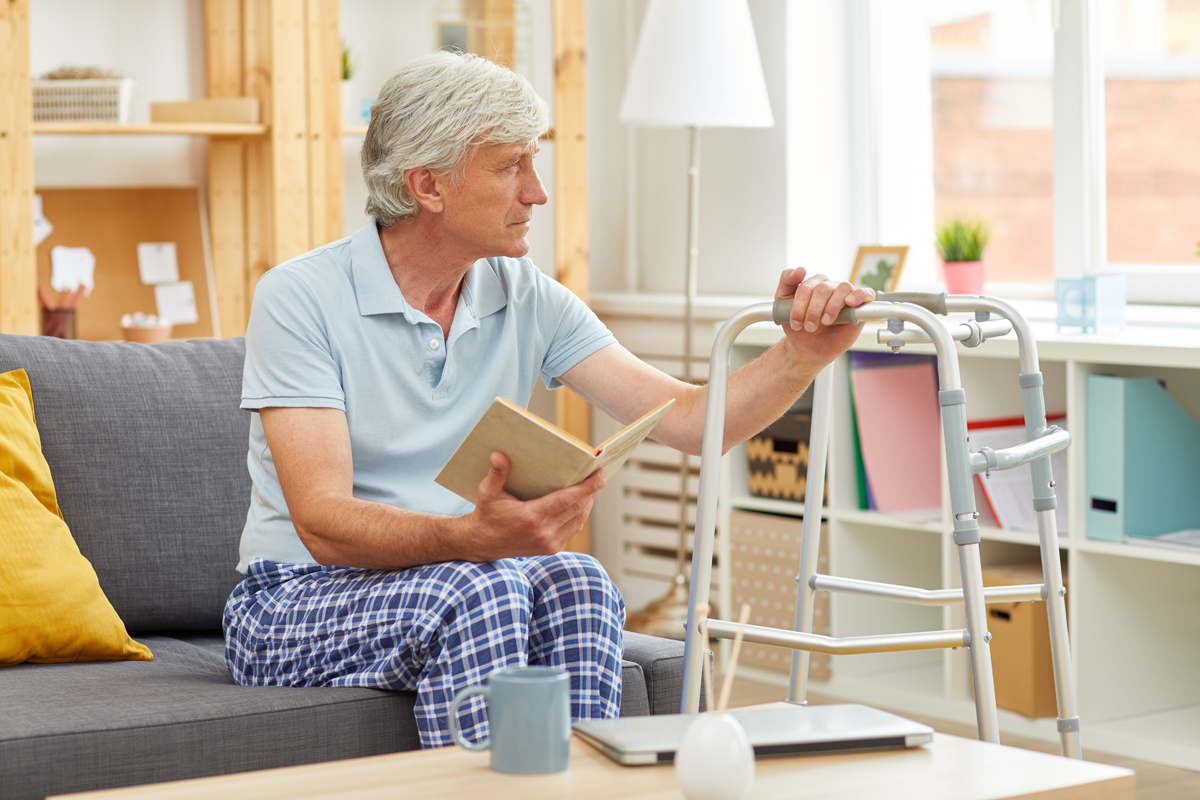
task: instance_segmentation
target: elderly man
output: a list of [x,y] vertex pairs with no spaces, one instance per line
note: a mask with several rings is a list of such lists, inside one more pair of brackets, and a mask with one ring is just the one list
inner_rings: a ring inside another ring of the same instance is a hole
[[[434,477],[496,395],[526,406],[539,377],[551,388],[565,384],[620,421],[629,422],[672,396],[678,401],[652,434],[660,443],[699,453],[705,401],[703,388],[684,384],[641,362],[622,348],[586,306],[524,258],[533,209],[548,199],[534,165],[539,139],[549,128],[547,107],[523,77],[477,57],[441,52],[416,60],[398,71],[381,90],[361,154],[372,223],[352,236],[291,260],[263,276],[256,289],[248,331],[242,407],[253,411],[248,462],[254,486],[238,566],[248,576],[232,593],[224,613],[228,663],[235,678],[246,685],[359,686],[417,691],[416,716],[423,747],[450,744],[446,714],[454,693],[502,667],[542,663],[570,672],[573,717],[614,717],[619,711],[624,607],[619,593],[594,558],[561,550],[581,528],[606,477],[599,472],[574,486],[525,503],[504,492],[508,460],[498,452],[472,506],[434,483]],[[787,339],[731,378],[726,446],[747,439],[783,413],[822,367],[854,341],[856,328],[828,326],[843,305],[859,305],[874,294],[797,270],[784,271],[776,296],[795,298]],[[464,704],[458,722],[468,738],[487,732],[482,705]]]

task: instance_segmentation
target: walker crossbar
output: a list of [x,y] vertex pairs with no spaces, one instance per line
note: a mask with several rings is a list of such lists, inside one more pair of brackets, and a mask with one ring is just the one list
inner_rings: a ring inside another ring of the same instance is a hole
[[[835,364],[830,364],[816,377],[794,631],[747,625],[746,640],[793,648],[790,702],[804,703],[809,651],[844,654],[968,646],[980,739],[998,742],[998,724],[986,623],[986,602],[1047,601],[1059,712],[1058,726],[1065,755],[1081,757],[1054,513],[1055,502],[1049,455],[1069,445],[1070,434],[1047,425],[1035,342],[1027,322],[1012,306],[995,298],[919,293],[889,293],[857,308],[845,308],[838,322],[886,321],[898,340],[932,342],[938,355],[939,395],[954,532],[963,589],[929,590],[816,574]],[[729,621],[704,620],[709,599],[730,351],[738,334],[750,324],[768,320],[788,326],[792,301],[786,299],[751,306],[734,315],[718,332],[711,355],[692,562],[681,711],[694,713],[699,707],[700,671],[707,643],[700,638],[701,629],[718,638],[734,638],[739,626]],[[1016,466],[1031,464],[1034,507],[1038,517],[1044,584],[983,588],[979,549],[980,534],[974,502],[974,474]],[[955,339],[971,347],[1010,328],[1018,336],[1027,443],[998,451],[970,452],[966,429],[965,391],[961,387]],[[817,590],[847,592],[927,605],[964,604],[967,629],[846,637],[823,636],[812,633],[813,596]],[[933,314],[974,310],[976,321],[951,332]],[[906,342],[888,341],[895,351]],[[919,330],[906,330],[903,323],[913,323]]]
[[[839,655],[924,650],[967,647],[971,640],[967,630],[947,630],[835,638],[822,635],[754,625],[745,625],[744,641]],[[706,622],[709,635],[718,638],[733,639],[737,634],[739,626],[736,622],[711,619]]]
[[[816,574],[809,581],[810,587],[817,591],[838,592],[883,597],[910,604],[940,606],[964,603],[963,591],[959,589],[932,590],[828,575]],[[983,591],[985,603],[1000,603],[1043,600],[1043,584],[985,587]]]

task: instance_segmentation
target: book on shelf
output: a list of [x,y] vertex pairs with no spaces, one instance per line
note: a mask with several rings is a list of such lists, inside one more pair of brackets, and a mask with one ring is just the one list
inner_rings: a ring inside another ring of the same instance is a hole
[[935,356],[858,352],[850,353],[850,378],[868,501],[877,511],[917,521],[938,520],[941,516],[941,428]]
[[504,489],[520,500],[534,499],[582,481],[598,469],[605,469],[610,475],[618,469],[668,411],[675,399],[668,400],[595,447],[502,397],[497,397],[452,456],[435,480],[439,484],[472,503],[476,501],[477,489],[491,468],[490,455],[501,451],[510,461],[510,470]]

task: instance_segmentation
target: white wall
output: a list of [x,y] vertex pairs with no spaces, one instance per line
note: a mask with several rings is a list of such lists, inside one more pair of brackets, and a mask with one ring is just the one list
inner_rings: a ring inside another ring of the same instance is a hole
[[[589,196],[592,290],[597,291],[641,291],[682,294],[685,272],[688,131],[639,129],[630,135],[617,118],[632,47],[625,29],[638,30],[645,3],[593,0],[588,5]],[[745,294],[772,290],[786,261],[786,80],[786,0],[751,0],[750,6],[776,124],[772,129],[707,129],[701,135],[699,291],[703,294]],[[640,280],[629,286],[627,265],[634,258],[640,269]],[[636,169],[631,176],[626,170],[629,144],[633,143]],[[633,227],[627,219],[630,198],[636,207]]]

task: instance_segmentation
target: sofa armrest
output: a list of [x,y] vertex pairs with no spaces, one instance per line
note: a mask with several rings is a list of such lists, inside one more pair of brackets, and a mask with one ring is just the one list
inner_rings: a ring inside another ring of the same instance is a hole
[[[678,713],[680,708],[684,659],[684,642],[625,631],[624,636],[624,658],[641,665],[644,676],[651,714],[661,714]],[[702,683],[700,710],[706,709],[705,696]],[[707,652],[711,663],[712,651]]]

